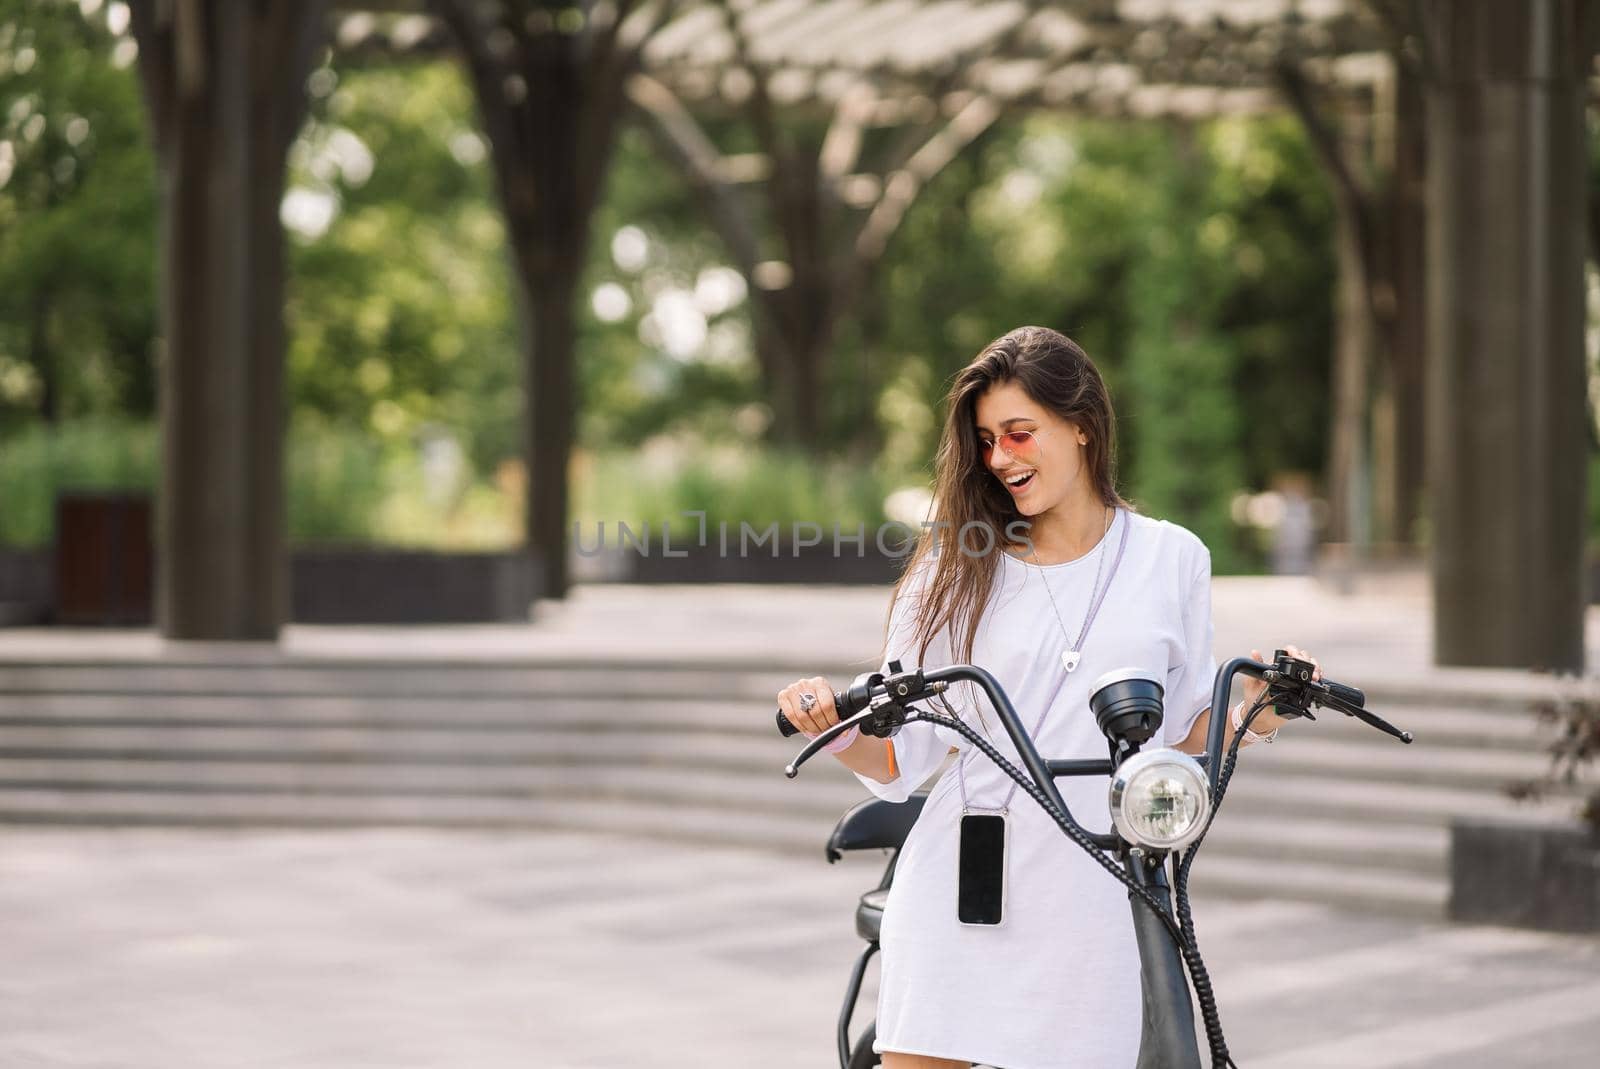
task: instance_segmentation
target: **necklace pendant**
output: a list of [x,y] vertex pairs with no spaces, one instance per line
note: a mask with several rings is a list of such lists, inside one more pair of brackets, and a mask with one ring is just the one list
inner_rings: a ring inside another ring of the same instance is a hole
[[1065,671],[1070,674],[1075,670],[1079,663],[1081,656],[1080,650],[1071,649],[1063,651],[1061,659]]

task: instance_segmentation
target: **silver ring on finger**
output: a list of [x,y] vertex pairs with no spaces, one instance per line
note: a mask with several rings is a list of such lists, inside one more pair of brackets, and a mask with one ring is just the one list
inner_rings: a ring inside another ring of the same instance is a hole
[[816,695],[810,692],[803,692],[799,694],[799,710],[803,713],[808,714],[817,706],[817,699]]

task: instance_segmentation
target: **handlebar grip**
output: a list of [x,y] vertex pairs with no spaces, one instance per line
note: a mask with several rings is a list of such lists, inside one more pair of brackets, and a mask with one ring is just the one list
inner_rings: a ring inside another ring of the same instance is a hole
[[[790,722],[782,710],[776,710],[776,723],[777,729],[781,736],[788,737],[800,733],[800,729]],[[842,694],[834,691],[834,704],[836,712],[843,718],[846,711],[846,697]]]
[[1357,688],[1323,679],[1323,683],[1331,697],[1339,701],[1353,706],[1357,708],[1364,708],[1366,703],[1365,695],[1363,691]]

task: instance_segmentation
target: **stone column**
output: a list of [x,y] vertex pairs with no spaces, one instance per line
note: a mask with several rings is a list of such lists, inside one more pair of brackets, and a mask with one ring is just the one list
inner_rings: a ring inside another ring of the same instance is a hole
[[1432,513],[1435,661],[1442,665],[1581,668],[1583,660],[1586,463],[1583,276],[1586,161],[1582,75],[1591,60],[1595,9],[1588,0],[1425,0],[1423,14],[1428,64],[1427,427]]
[[173,639],[273,641],[289,613],[282,454],[285,428],[283,303],[285,260],[279,215],[287,151],[306,109],[305,81],[326,34],[325,0],[240,4],[225,0],[180,0],[166,4],[135,3],[130,10],[162,182],[162,305],[164,345],[160,369],[162,449],[156,601],[160,632]]
[[217,18],[204,32],[199,14],[179,8],[172,30],[179,54],[168,111],[162,115],[163,323],[166,346],[160,366],[162,449],[157,576],[157,620],[166,638],[275,640],[278,620],[260,617],[264,592],[255,588],[257,527],[277,530],[279,517],[261,515],[252,470],[253,451],[273,445],[254,434],[253,405],[279,401],[252,396],[250,359],[251,250],[247,196],[254,163],[249,157],[249,76],[250,18]]

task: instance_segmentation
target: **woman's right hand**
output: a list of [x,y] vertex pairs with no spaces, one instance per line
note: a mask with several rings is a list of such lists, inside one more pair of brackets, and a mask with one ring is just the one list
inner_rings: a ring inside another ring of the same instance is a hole
[[[790,723],[809,736],[815,736],[839,721],[834,700],[834,691],[824,677],[812,677],[799,680],[783,688],[777,695],[778,706]],[[808,712],[802,712],[801,699],[802,694],[810,694],[816,699]]]

